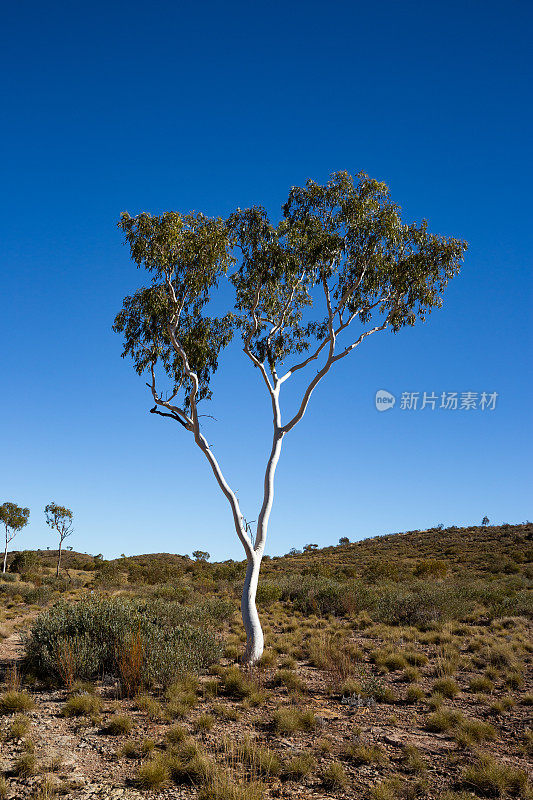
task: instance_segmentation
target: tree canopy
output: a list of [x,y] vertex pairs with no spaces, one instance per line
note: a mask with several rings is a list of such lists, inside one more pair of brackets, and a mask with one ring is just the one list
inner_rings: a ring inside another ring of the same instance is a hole
[[[159,216],[123,214],[119,223],[134,261],[151,273],[151,283],[124,300],[123,308],[115,318],[114,330],[124,334],[123,356],[131,355],[137,372],[151,371],[155,391],[154,365],[162,366],[171,382],[171,397],[164,401],[154,394],[155,412],[171,414],[186,427],[193,388],[196,402],[211,397],[210,382],[221,352],[238,329],[242,337],[244,350],[255,364],[271,379],[289,357],[307,355],[282,376],[282,381],[320,356],[354,321],[361,324],[360,336],[334,353],[332,363],[344,357],[369,334],[389,327],[394,332],[425,318],[442,304],[442,294],[449,280],[458,273],[466,246],[465,241],[430,233],[427,222],[403,223],[399,207],[391,201],[388,186],[360,172],[355,181],[347,172],[337,172],[324,186],[309,180],[303,188],[293,186],[276,225],[261,206],[236,211],[225,220],[196,213],[184,215],[170,211]],[[235,290],[235,306],[217,317],[208,313],[206,308],[222,277],[228,275]],[[189,373],[197,375],[197,387]]]

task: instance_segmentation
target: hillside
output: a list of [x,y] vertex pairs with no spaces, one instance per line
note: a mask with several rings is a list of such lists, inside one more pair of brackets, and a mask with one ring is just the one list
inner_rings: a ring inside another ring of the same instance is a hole
[[[368,570],[378,564],[394,564],[401,575],[414,574],[422,560],[439,560],[451,574],[502,574],[525,573],[533,561],[533,524],[529,522],[515,525],[454,527],[418,530],[373,537],[350,543],[330,546],[273,558],[265,557],[262,573],[274,573],[289,570],[305,570],[317,565],[334,573],[363,577]],[[165,553],[149,553],[110,560],[106,563],[122,565],[133,563],[146,567],[155,562],[187,570],[194,560],[185,555]],[[63,552],[63,565],[69,569],[97,569],[103,560],[89,554],[69,550]],[[57,560],[57,550],[48,549],[32,551],[45,566],[52,568]],[[207,562],[207,569],[218,564],[234,564],[236,562]],[[20,551],[13,550],[8,555],[8,565]]]
[[252,671],[239,667],[244,637],[238,608],[243,576],[243,562],[200,563],[181,555],[151,554],[109,560],[67,551],[62,575],[56,580],[54,551],[11,554],[10,565],[19,569],[0,578],[0,799],[48,800],[52,798],[132,800],[291,800],[486,800],[490,798],[533,798],[528,772],[533,751],[532,600],[532,524],[438,529],[395,534],[265,559],[257,600],[267,645],[262,660]]

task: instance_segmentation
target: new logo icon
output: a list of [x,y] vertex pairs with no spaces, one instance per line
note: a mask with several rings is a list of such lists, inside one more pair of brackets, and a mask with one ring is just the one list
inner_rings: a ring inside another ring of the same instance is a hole
[[385,390],[377,390],[375,397],[375,405],[377,410],[381,412],[387,410],[392,409],[396,401],[395,396],[389,392]]

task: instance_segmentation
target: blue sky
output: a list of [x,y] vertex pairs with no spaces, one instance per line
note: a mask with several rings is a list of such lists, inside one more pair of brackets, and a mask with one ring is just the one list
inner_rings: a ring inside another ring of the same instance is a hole
[[[147,387],[120,356],[121,343],[110,327],[123,298],[144,279],[131,262],[115,224],[121,211],[199,210],[219,215],[259,202],[276,217],[290,187],[311,178],[324,182],[333,170],[364,171],[388,183],[407,220],[428,218],[431,230],[470,241],[463,273],[449,286],[444,307],[423,326],[370,339],[317,390],[304,421],[285,439],[267,551],[275,555],[310,542],[322,544],[439,524],[522,521],[531,516],[531,155],[532,125],[530,40],[533,16],[531,2],[318,2],[256,3],[95,2],[88,4],[18,0],[3,7],[0,55],[2,62],[1,333],[2,356],[0,498],[31,507],[30,524],[14,543],[16,549],[55,545],[44,521],[43,508],[51,499],[74,509],[76,533],[69,542],[78,550],[113,556],[143,552],[208,550],[215,559],[242,558],[229,511],[200,452],[176,424],[149,414]],[[237,348],[229,348],[216,377],[207,434],[248,519],[256,519],[270,430],[269,405],[258,377]],[[495,410],[400,409],[403,392],[498,392]],[[399,397],[394,409],[378,414],[373,395],[384,388]]]

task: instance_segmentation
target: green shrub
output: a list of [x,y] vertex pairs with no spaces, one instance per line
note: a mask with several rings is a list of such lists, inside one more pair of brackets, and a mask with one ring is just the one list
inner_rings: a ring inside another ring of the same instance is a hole
[[488,677],[484,676],[476,676],[471,679],[469,684],[469,688],[472,692],[491,693],[494,689],[494,684]]
[[312,772],[316,767],[316,760],[310,753],[302,753],[287,760],[284,764],[282,770],[283,778],[295,780],[304,778]]
[[222,681],[224,689],[229,696],[238,699],[242,699],[248,697],[256,691],[256,686],[238,666],[227,668],[222,675]]
[[284,686],[288,689],[286,690],[299,692],[304,690],[305,686],[302,680],[294,671],[286,669],[281,669],[274,675],[273,682],[275,686]]
[[349,745],[345,750],[345,755],[356,765],[385,764],[388,759],[383,749],[377,744],[371,745]]
[[406,695],[407,702],[411,703],[415,703],[419,702],[423,699],[425,695],[424,691],[421,686],[417,685],[413,685],[408,688]]
[[494,740],[496,737],[496,731],[491,724],[480,720],[467,718],[461,721],[454,736],[455,740],[462,745],[469,745],[487,740]]
[[286,707],[275,710],[273,714],[273,719],[274,727],[278,733],[287,734],[291,734],[298,730],[312,730],[316,725],[316,721],[313,713],[310,709],[303,711],[297,708],[291,707]]
[[61,714],[66,717],[91,716],[98,714],[102,705],[100,701],[96,696],[86,693],[71,696],[64,705]]
[[522,798],[528,788],[529,781],[526,772],[515,768],[510,765],[498,762],[490,756],[483,754],[479,758],[477,763],[466,768],[462,774],[462,778],[465,785],[474,788],[476,792],[489,797],[501,797],[508,794]]
[[331,790],[335,790],[343,788],[347,783],[348,779],[343,765],[340,762],[336,761],[329,764],[322,772],[322,781],[325,788]]
[[137,785],[142,789],[148,790],[152,790],[160,788],[168,782],[170,776],[167,766],[163,763],[161,759],[151,759],[143,764],[139,769],[137,773],[136,780]]
[[448,709],[442,709],[431,714],[427,717],[425,726],[426,730],[437,733],[446,732],[456,727],[463,717],[460,712]]
[[23,738],[28,731],[31,723],[29,718],[23,714],[17,714],[13,719],[9,728],[8,735],[9,738],[14,740]]
[[452,678],[444,678],[435,682],[433,686],[433,692],[437,693],[449,699],[453,699],[459,692],[459,687],[456,681]]
[[258,585],[256,598],[258,604],[264,607],[267,607],[280,600],[282,596],[282,590],[280,586],[272,582],[264,581]]
[[28,777],[35,774],[37,770],[37,761],[35,755],[30,751],[19,756],[15,761],[13,768],[13,773],[18,776],[23,777]]
[[402,766],[407,772],[419,774],[426,772],[426,764],[419,749],[414,745],[408,744],[403,747],[402,760]]
[[114,714],[109,720],[105,728],[106,733],[116,736],[130,733],[133,727],[133,721],[126,715]]
[[24,691],[8,691],[0,696],[0,714],[8,714],[28,711],[34,708],[35,704],[30,695]]
[[132,666],[140,672],[131,679],[147,686],[171,683],[182,671],[197,671],[220,658],[221,648],[213,632],[199,622],[203,612],[196,609],[187,609],[178,604],[152,600],[148,607],[143,600],[101,599],[82,600],[75,605],[59,604],[38,617],[25,641],[25,666],[38,677],[53,677],[59,681],[65,672],[62,660],[66,651],[73,660],[72,673],[75,678],[90,679],[105,673],[124,679],[124,653],[132,649],[132,636],[140,642],[136,654],[138,663],[126,663],[130,674]]

